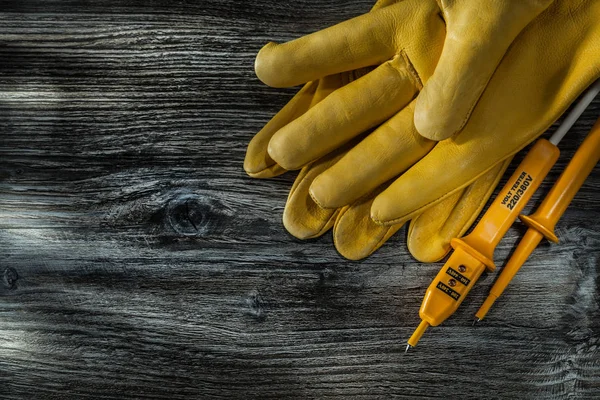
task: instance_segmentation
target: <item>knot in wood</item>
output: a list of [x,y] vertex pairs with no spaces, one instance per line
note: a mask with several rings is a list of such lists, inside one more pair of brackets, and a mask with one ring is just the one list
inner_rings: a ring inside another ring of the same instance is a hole
[[253,291],[248,294],[245,301],[249,315],[260,321],[265,318],[264,313],[263,305],[263,301],[258,291]]
[[8,289],[13,289],[16,287],[16,283],[19,277],[16,270],[11,267],[7,267],[4,271],[2,278],[3,285]]
[[216,200],[192,194],[180,195],[169,202],[166,212],[166,221],[176,233],[186,236],[203,236],[208,234],[215,230],[219,225],[220,217],[220,203]]
[[336,274],[335,273],[332,269],[328,268],[326,268],[320,272],[319,273],[319,279],[321,283],[334,279]]

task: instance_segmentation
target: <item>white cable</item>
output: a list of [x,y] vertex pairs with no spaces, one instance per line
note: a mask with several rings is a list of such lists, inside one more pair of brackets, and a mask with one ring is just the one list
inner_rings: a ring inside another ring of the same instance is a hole
[[590,86],[584,95],[567,116],[556,131],[549,140],[552,144],[557,145],[562,139],[593,100],[600,91],[600,79],[598,79]]

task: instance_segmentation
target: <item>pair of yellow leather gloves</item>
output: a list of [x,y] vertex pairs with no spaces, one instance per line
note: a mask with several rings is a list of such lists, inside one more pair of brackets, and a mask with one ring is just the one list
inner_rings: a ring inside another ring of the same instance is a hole
[[333,228],[336,249],[348,259],[366,258],[409,220],[408,248],[416,259],[426,262],[438,261],[448,253],[450,239],[462,236],[475,220],[503,174],[513,155],[549,128],[587,86],[600,76],[600,0],[379,0],[371,12],[285,44],[268,43],[257,55],[255,67],[258,79],[275,88],[306,84],[300,91],[249,143],[244,168],[251,177],[267,178],[292,170],[302,169],[291,189],[282,220],[289,233],[301,239],[316,237]]

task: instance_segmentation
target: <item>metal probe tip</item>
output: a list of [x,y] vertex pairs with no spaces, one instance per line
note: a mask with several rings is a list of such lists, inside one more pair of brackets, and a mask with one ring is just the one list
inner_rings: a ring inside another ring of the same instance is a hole
[[475,318],[473,321],[472,327],[473,326],[474,326],[480,322],[482,320],[478,318]]
[[427,321],[421,321],[421,322],[408,341],[408,345],[406,351],[407,352],[409,348],[416,346],[425,331],[430,325]]
[[407,344],[405,351],[405,355],[407,353],[410,348],[411,350],[411,345],[409,344]]

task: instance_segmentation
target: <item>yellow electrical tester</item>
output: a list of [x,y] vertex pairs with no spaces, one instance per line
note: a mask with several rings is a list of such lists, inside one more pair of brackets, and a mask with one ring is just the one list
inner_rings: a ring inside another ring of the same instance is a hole
[[559,157],[558,144],[577,119],[600,91],[600,80],[596,80],[549,140],[541,139],[536,142],[474,229],[469,235],[461,239],[455,238],[451,242],[454,251],[428,288],[419,312],[422,321],[408,341],[407,350],[416,345],[428,327],[439,325],[455,312],[486,268],[490,271],[496,270],[493,260],[494,250],[530,199]]
[[451,244],[455,250],[428,288],[419,312],[422,321],[418,328],[408,341],[409,348],[416,345],[427,327],[439,325],[455,312],[486,267],[491,271],[495,270],[493,255],[495,248],[557,160],[559,155],[559,149],[546,139],[540,139],[533,147],[492,204],[472,233],[461,239],[452,239]]

